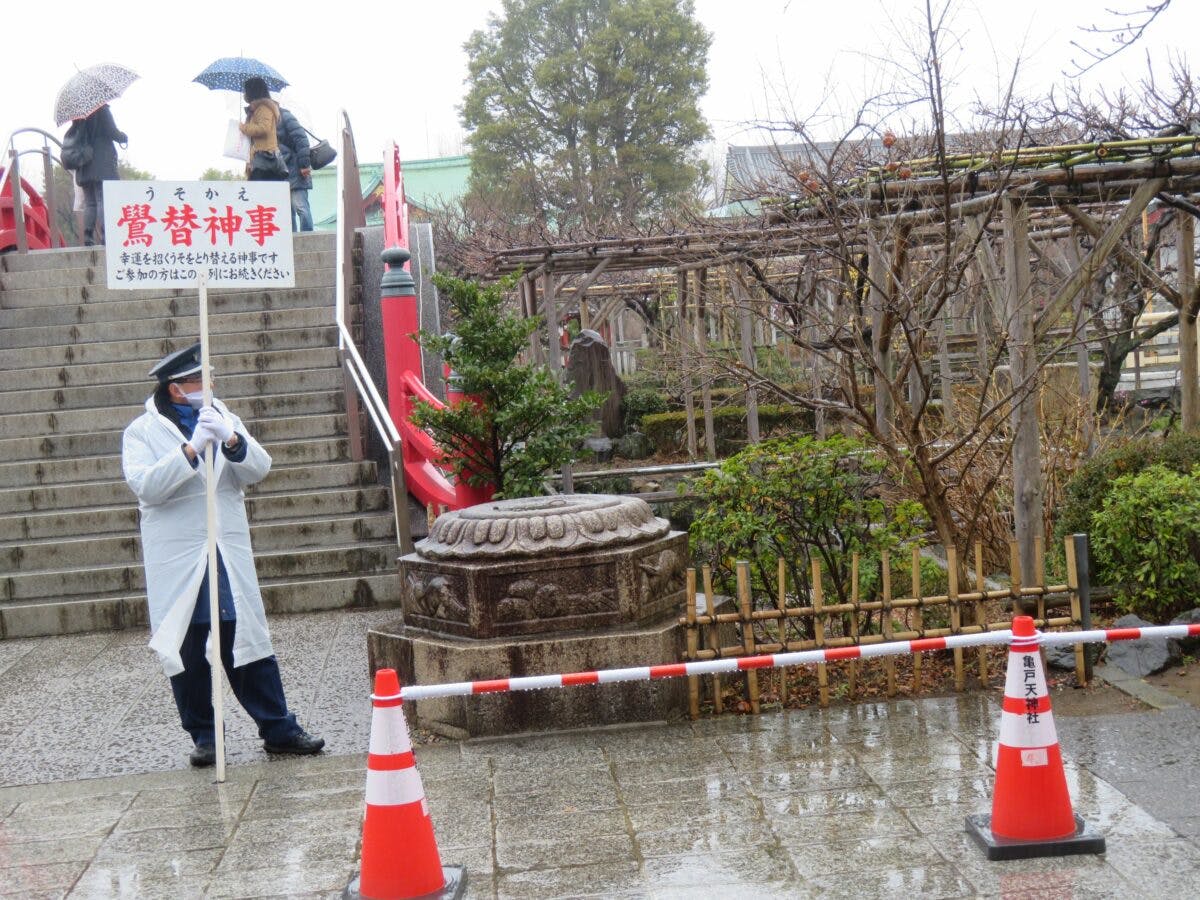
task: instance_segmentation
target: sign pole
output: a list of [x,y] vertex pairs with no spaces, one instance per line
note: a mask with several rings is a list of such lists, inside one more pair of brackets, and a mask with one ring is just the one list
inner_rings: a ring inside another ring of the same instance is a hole
[[[215,458],[218,444],[214,442],[208,447],[204,457],[206,488],[207,537],[210,626],[210,657],[212,705],[214,716],[216,783],[225,783],[224,723],[223,718],[223,687],[219,606],[217,545],[217,528]],[[201,351],[203,401],[204,407],[211,407],[213,399],[207,303],[207,276],[202,271],[198,276],[199,324]]]

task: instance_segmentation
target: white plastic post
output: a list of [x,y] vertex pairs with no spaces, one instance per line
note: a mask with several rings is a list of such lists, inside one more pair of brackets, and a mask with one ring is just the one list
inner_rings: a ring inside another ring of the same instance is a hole
[[[210,623],[210,657],[212,705],[214,716],[216,783],[225,783],[225,762],[223,716],[223,687],[218,588],[216,485],[215,480],[215,456],[218,444],[214,442],[208,447],[204,457],[206,489],[208,572]],[[213,398],[207,308],[207,277],[202,272],[198,277],[199,323],[201,350],[203,402],[205,407],[211,407]]]

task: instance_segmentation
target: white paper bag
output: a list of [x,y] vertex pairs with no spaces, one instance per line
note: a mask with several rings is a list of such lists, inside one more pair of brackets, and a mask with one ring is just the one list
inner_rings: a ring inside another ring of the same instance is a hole
[[249,159],[251,142],[249,137],[239,131],[239,124],[238,120],[230,119],[225,140],[223,156],[245,162]]

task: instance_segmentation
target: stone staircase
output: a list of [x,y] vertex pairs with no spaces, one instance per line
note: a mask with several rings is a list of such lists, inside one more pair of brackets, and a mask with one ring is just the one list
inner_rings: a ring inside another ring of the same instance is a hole
[[[146,372],[163,355],[199,339],[195,291],[108,291],[102,250],[78,249],[0,256],[0,638],[69,633],[145,624],[146,613],[137,506],[122,477],[119,453],[122,429],[140,412],[154,385]],[[379,483],[375,463],[351,461],[336,343],[333,297],[335,254],[333,234],[312,233],[295,236],[297,284],[293,289],[209,291],[209,312],[217,393],[245,422],[274,458],[271,474],[247,493],[252,539],[263,596],[269,613],[398,604],[395,526],[388,489]]]

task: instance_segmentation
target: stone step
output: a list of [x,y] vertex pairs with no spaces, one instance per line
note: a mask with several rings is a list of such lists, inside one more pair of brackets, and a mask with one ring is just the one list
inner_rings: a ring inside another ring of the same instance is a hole
[[[121,428],[95,432],[0,439],[0,458],[13,461],[74,458],[90,456],[103,456],[120,453],[124,427],[134,418],[137,410],[131,410],[129,414],[115,421]],[[346,430],[345,416],[336,414],[274,417],[258,420],[252,432],[258,440],[266,446],[274,442],[321,438],[336,438]]]
[[[0,542],[0,571],[32,573],[44,569],[90,567],[112,564],[140,562],[141,556],[141,537],[133,532],[129,534],[59,540],[53,539]],[[296,551],[348,545],[356,541],[381,540],[394,537],[394,518],[390,513],[360,516],[334,516],[270,521],[251,525],[251,540],[256,552],[283,550]]]
[[[132,501],[132,495],[123,478],[74,484],[0,489],[0,515],[72,510],[88,510],[94,507],[118,506]],[[248,498],[273,496],[282,493],[375,487],[378,481],[375,463],[370,461],[297,466],[274,466],[267,478],[246,490]]]
[[[157,317],[124,321],[0,328],[0,349],[15,350],[49,347],[87,345],[129,340],[146,340],[169,341],[184,347],[198,340],[198,322],[187,323],[173,317]],[[239,334],[264,335],[263,341],[273,341],[273,330],[287,331],[329,328],[336,326],[333,305],[324,306],[214,315],[210,314],[209,329],[215,346],[227,347],[226,338]],[[350,324],[354,325],[361,318],[361,305],[350,307]],[[4,312],[0,309],[0,323],[5,320]]]
[[[197,332],[198,299],[194,292],[177,297],[151,299],[134,296],[128,299],[96,303],[78,303],[19,308],[8,308],[9,293],[0,293],[0,329],[126,321],[150,318],[170,318],[179,320],[180,329],[190,333]],[[329,307],[332,313],[334,302],[334,288],[332,282],[328,286],[266,290],[256,290],[210,293],[208,303],[210,316],[232,313],[240,313],[311,307]]]
[[[104,273],[99,272],[93,284],[72,283],[55,286],[16,290],[0,285],[0,300],[5,310],[25,310],[43,307],[72,306],[82,304],[92,305],[141,299],[166,302],[177,301],[189,296],[195,297],[197,292],[186,289],[149,290],[137,289],[111,289],[106,286]],[[300,270],[295,273],[293,290],[330,287],[336,282],[333,266],[325,268]],[[208,296],[211,305],[219,298],[244,292],[245,288],[209,289]],[[271,287],[272,294],[280,289]],[[260,292],[267,288],[258,288]]]
[[[58,597],[101,596],[107,594],[145,591],[144,566],[140,558],[117,563],[13,573],[0,579],[0,603],[38,602]],[[260,582],[305,577],[329,577],[355,572],[375,574],[396,571],[399,549],[394,541],[384,539],[350,545],[333,546],[303,551],[289,550],[255,551],[255,564]]]
[[[26,638],[148,626],[147,603],[144,594],[122,593],[105,596],[93,596],[86,599],[52,599],[35,603],[0,604],[0,638]],[[356,574],[348,576],[297,580],[259,580],[265,608],[269,614],[296,613],[345,608],[398,607],[401,601],[399,579],[393,571],[386,574]]]
[[[68,483],[117,480],[123,477],[119,455],[0,463],[0,488],[28,488],[33,485],[50,485],[61,486]],[[275,466],[300,465],[350,461],[349,444],[345,437],[334,439],[303,440],[276,442],[266,445]]]
[[[0,543],[70,537],[92,534],[132,533],[138,530],[139,519],[136,501],[126,486],[123,504],[106,507],[84,509],[78,508],[56,511],[0,516]],[[295,493],[271,494],[249,498],[247,504],[248,517],[252,524],[282,519],[293,519],[312,516],[334,516],[391,511],[389,493],[382,485]]]
[[[63,268],[104,267],[106,255],[104,247],[73,247],[31,252],[25,254],[11,253],[0,256],[0,271],[4,273]],[[293,252],[297,254],[336,250],[336,234],[332,232],[293,233]]]
[[[67,343],[54,346],[47,346],[0,349],[0,371],[56,366],[111,364],[117,362],[136,362],[143,365],[196,343],[190,334],[171,338],[155,338],[85,343]],[[337,331],[335,325],[331,324],[317,328],[283,329],[268,331],[251,331],[213,336],[213,346],[220,354],[244,354],[327,347],[337,347]]]
[[[131,404],[127,406],[4,414],[0,416],[0,439],[36,435],[48,436],[91,433],[99,423],[109,423],[123,427],[144,411],[144,406]],[[241,398],[229,402],[228,407],[248,425],[251,434],[258,436],[257,423],[268,418],[322,414],[335,414],[344,411],[344,392],[329,390],[309,393],[297,393]]]
[[[16,369],[6,372],[0,387],[0,392],[66,388],[85,385],[128,384],[154,385],[148,374],[151,366],[159,360],[158,356],[125,362],[89,363]],[[336,346],[272,351],[236,353],[214,353],[212,363],[218,390],[222,376],[336,367],[339,363]]]
[[[121,384],[78,385],[68,388],[0,391],[0,415],[13,413],[48,412],[57,410],[117,407],[141,407],[153,391],[154,382],[145,376],[138,381]],[[279,372],[236,375],[217,373],[215,380],[218,396],[236,408],[239,398],[257,398],[297,392],[339,390],[344,387],[340,368],[304,368]]]
[[[93,286],[103,288],[107,281],[107,268],[102,258],[94,265],[48,268],[9,272],[0,272],[0,291],[19,291],[63,287]],[[296,272],[333,269],[336,264],[336,253],[332,248],[302,252],[295,255]],[[189,289],[162,289],[157,296],[177,296]]]

